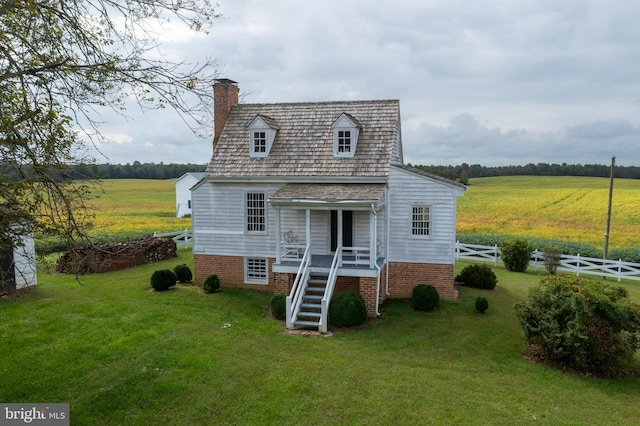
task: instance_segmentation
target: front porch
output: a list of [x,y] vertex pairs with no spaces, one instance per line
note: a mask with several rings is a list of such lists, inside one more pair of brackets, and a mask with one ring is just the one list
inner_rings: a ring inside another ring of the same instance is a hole
[[383,216],[386,197],[386,186],[379,184],[288,184],[269,197],[269,201],[276,211],[276,260],[272,267],[279,283],[277,291],[290,294],[287,298],[287,328],[312,327],[326,333],[328,309],[337,284],[340,292],[340,284],[352,276],[355,288],[364,297],[370,317],[377,314],[379,300],[381,271],[385,264],[384,249],[384,236],[385,222]]

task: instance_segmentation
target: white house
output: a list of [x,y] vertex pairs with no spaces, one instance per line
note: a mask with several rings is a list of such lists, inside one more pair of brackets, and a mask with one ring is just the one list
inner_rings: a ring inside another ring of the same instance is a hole
[[174,181],[176,194],[176,217],[182,217],[192,214],[191,202],[191,193],[190,189],[199,181],[204,177],[204,172],[187,172],[179,178]]
[[0,251],[0,295],[4,294],[8,294],[20,289],[31,286],[35,286],[37,282],[34,241],[32,236],[24,236],[20,245],[16,245],[5,251]]
[[213,155],[202,180],[192,189],[195,278],[200,283],[208,274],[217,274],[222,286],[250,288],[287,294],[287,327],[313,327],[326,332],[327,307],[334,292],[353,290],[363,295],[370,317],[379,315],[379,304],[387,298],[409,298],[415,285],[432,284],[444,300],[455,300],[458,294],[454,286],[454,256],[456,221],[456,200],[467,188],[462,184],[403,165],[399,100],[391,100],[250,104],[238,104],[238,85],[224,78],[214,85],[215,133]]

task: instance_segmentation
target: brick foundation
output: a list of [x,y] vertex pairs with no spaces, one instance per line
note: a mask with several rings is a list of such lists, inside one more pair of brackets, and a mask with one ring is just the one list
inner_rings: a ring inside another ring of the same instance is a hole
[[269,285],[259,284],[244,284],[244,258],[237,256],[205,255],[194,254],[194,283],[201,285],[204,278],[211,274],[217,275],[220,281],[221,287],[232,288],[245,288],[272,292],[276,293],[275,288],[275,275],[272,271],[272,266],[275,259],[268,259],[268,281]]
[[[435,286],[442,300],[454,301],[458,299],[458,293],[454,286],[454,265],[393,262],[383,267],[381,274],[380,303],[387,298],[396,299],[411,298],[414,287],[420,284],[427,284]],[[244,258],[236,256],[202,255],[195,254],[194,258],[195,266],[194,282],[200,285],[206,276],[210,274],[216,274],[220,280],[222,287],[245,288],[272,292],[276,294],[289,294],[295,278],[295,274],[281,273],[272,273],[272,266],[275,259],[269,259],[269,285],[244,284]],[[353,277],[341,276],[337,278],[335,293],[346,291],[355,291],[362,295],[366,305],[368,314],[372,318],[376,316],[376,291],[377,281],[375,277]],[[384,293],[387,266],[389,270],[389,297]]]
[[443,300],[454,301],[458,299],[458,292],[455,288],[454,283],[454,265],[438,264],[409,263],[399,262],[392,262],[388,265],[389,269],[389,297],[394,299],[411,298],[414,287],[421,284],[433,285],[436,289]]

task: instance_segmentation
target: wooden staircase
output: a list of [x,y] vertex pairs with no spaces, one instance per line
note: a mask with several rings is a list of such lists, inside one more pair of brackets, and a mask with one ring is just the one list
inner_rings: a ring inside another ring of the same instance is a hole
[[321,307],[321,302],[325,293],[329,274],[325,272],[315,272],[311,270],[305,291],[302,297],[302,301],[299,312],[293,322],[296,327],[305,328],[312,328],[319,331],[320,321],[322,316]]

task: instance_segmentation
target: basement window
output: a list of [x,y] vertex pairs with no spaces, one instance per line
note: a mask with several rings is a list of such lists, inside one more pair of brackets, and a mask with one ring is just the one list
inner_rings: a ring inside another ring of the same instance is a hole
[[268,266],[267,259],[263,258],[245,258],[245,284],[253,284],[268,285]]

